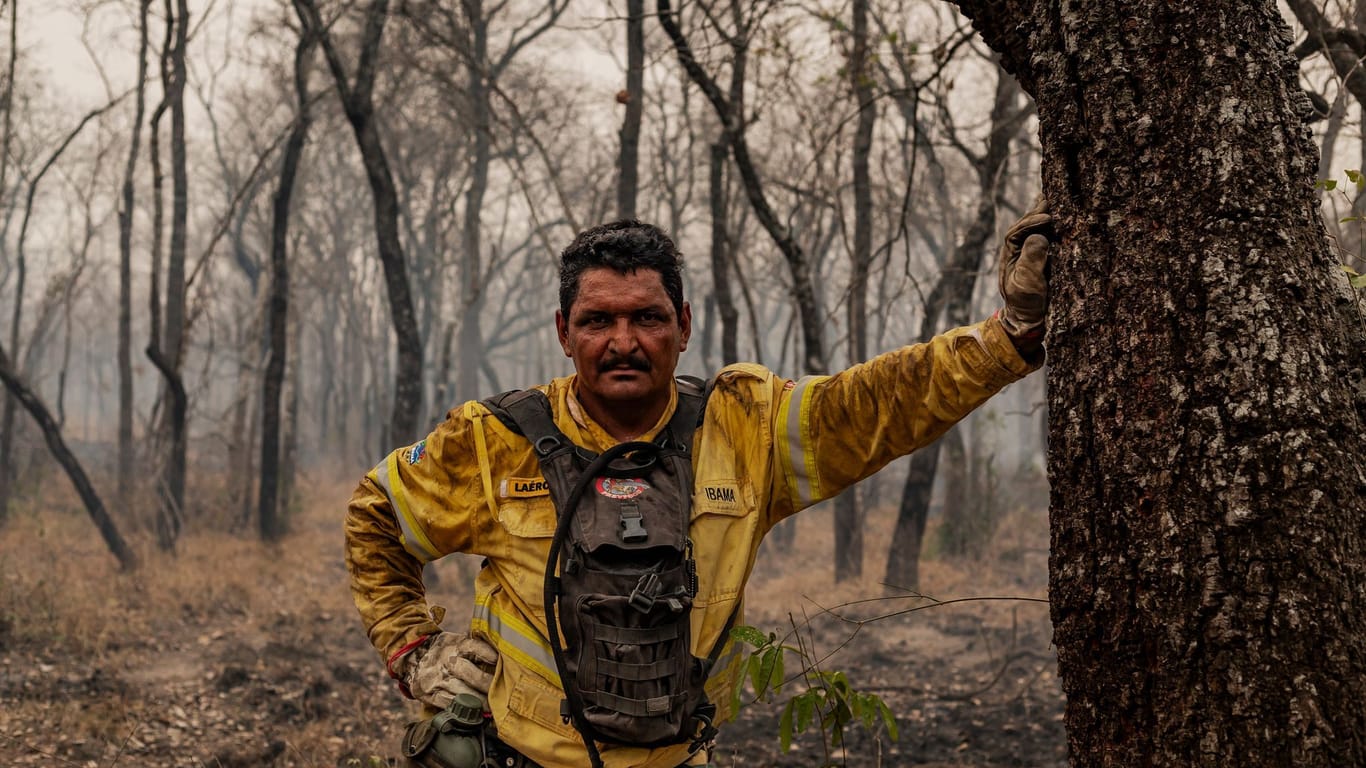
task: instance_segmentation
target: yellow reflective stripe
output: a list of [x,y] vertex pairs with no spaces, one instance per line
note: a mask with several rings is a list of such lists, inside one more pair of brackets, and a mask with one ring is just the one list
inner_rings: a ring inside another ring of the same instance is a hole
[[538,631],[515,615],[495,608],[491,601],[491,596],[485,595],[476,597],[471,627],[477,632],[483,632],[493,640],[501,655],[507,656],[525,668],[530,669],[556,685],[560,686],[560,680],[549,644]]
[[484,414],[478,414],[474,416],[475,422],[473,428],[476,444],[476,452],[483,488],[490,512],[496,515],[498,510],[491,479],[491,473],[484,429]]
[[413,516],[407,502],[406,496],[402,491],[402,481],[398,473],[398,452],[393,452],[373,470],[378,483],[385,491],[401,530],[403,547],[412,555],[424,564],[436,559],[440,556]]
[[812,399],[808,397],[810,384],[828,377],[820,376],[806,376],[797,381],[787,398],[779,425],[780,435],[780,445],[786,446],[789,474],[789,492],[793,499],[795,508],[800,509],[810,505],[821,498],[814,452],[808,450],[810,424],[809,413]]

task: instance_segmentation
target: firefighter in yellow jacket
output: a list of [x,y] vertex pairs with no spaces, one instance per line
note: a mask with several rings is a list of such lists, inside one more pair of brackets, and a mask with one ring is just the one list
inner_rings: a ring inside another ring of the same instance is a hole
[[[350,503],[346,524],[346,559],[354,598],[372,642],[405,693],[438,710],[463,691],[485,698],[498,737],[523,765],[582,766],[589,762],[583,739],[562,714],[563,691],[549,644],[542,588],[557,514],[533,448],[477,401],[458,406],[425,440],[395,451],[365,476]],[[689,613],[692,653],[700,659],[720,643],[721,651],[705,687],[725,720],[739,661],[724,635],[739,606],[762,539],[783,518],[827,498],[936,438],[1000,389],[1039,367],[1047,293],[1044,271],[1051,219],[1041,203],[1010,229],[1001,248],[1000,284],[1005,307],[985,322],[944,333],[928,343],[901,348],[835,374],[788,380],[756,364],[729,365],[716,376],[691,452],[694,480],[689,534],[696,559],[696,590]],[[622,220],[582,232],[562,254],[557,335],[577,373],[544,385],[556,426],[574,443],[596,453],[623,441],[653,439],[668,422],[679,399],[674,369],[691,336],[691,310],[682,297],[681,257],[670,239],[653,226]],[[422,565],[455,551],[482,556],[471,621],[446,632],[424,599]],[[597,745],[608,768],[668,768],[707,761],[686,742],[667,746]]]

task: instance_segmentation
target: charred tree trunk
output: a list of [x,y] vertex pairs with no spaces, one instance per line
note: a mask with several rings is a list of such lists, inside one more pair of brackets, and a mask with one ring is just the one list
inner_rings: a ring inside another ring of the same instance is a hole
[[[850,279],[846,309],[849,361],[853,365],[867,359],[867,287],[872,258],[872,188],[869,165],[876,111],[869,60],[867,0],[853,0],[852,49],[848,69],[852,95],[859,111],[853,141],[852,164],[854,203],[854,232]],[[863,525],[856,488],[850,488],[836,497],[834,507],[834,556],[836,581],[860,578],[863,571]]]
[[320,17],[314,0],[294,0],[294,6],[303,26],[317,35],[360,152],[372,195],[379,255],[383,267],[396,345],[396,364],[391,415],[385,441],[388,446],[407,444],[418,434],[422,400],[422,346],[407,272],[408,268],[399,235],[399,205],[397,193],[374,113],[373,92],[377,71],[379,49],[388,14],[388,0],[373,0],[367,8],[354,84],[350,80],[344,63]]
[[643,111],[644,32],[645,0],[627,0],[626,38],[627,48],[626,86],[623,92],[625,113],[619,134],[620,144],[618,163],[617,198],[617,211],[620,219],[636,218],[639,169],[639,143]]
[[117,488],[119,512],[127,516],[131,513],[134,479],[133,411],[134,405],[134,389],[132,363],[131,321],[132,313],[132,234],[135,211],[135,176],[141,141],[141,130],[145,114],[149,13],[151,0],[139,0],[139,39],[135,113],[121,193],[121,208],[119,212],[119,286],[117,363],[119,386],[119,402],[117,448]]
[[[919,340],[926,343],[937,333],[940,313],[946,313],[949,326],[962,325],[969,321],[971,299],[976,276],[995,230],[1002,187],[1002,174],[1009,157],[1009,147],[1027,113],[1018,110],[1020,85],[1006,72],[1000,72],[992,112],[992,129],[984,155],[977,157],[968,153],[977,175],[979,194],[975,219],[943,267],[939,280],[926,299]],[[885,570],[884,583],[899,589],[919,591],[919,565],[933,488],[940,458],[940,445],[936,441],[911,455]]]
[[[164,378],[162,422],[166,439],[164,463],[157,483],[158,497],[157,530],[159,548],[173,552],[183,524],[187,453],[188,401],[181,373],[186,322],[186,280],[185,263],[187,242],[188,186],[185,125],[184,94],[187,76],[186,53],[189,19],[185,0],[166,0],[167,45],[163,50],[161,65],[164,98],[153,119],[153,132],[163,112],[169,112],[171,119],[171,165],[172,187],[171,225],[167,255],[164,315],[154,315],[154,323],[160,327],[145,352]],[[154,152],[155,168],[159,176],[159,158]],[[160,198],[160,178],[155,191]],[[155,237],[159,245],[160,230]]]
[[277,191],[273,198],[268,325],[269,354],[262,386],[260,479],[258,502],[259,533],[264,541],[277,541],[287,530],[278,495],[280,465],[281,399],[287,356],[289,286],[288,249],[289,218],[295,180],[309,129],[308,78],[309,62],[316,42],[312,32],[306,27],[301,30],[295,58],[294,77],[297,99],[296,116],[285,147]]
[[468,88],[473,126],[470,150],[470,183],[466,192],[462,237],[461,274],[461,316],[456,353],[459,361],[456,373],[456,402],[477,398],[480,364],[483,354],[483,339],[481,317],[484,304],[482,248],[482,213],[484,196],[487,189],[491,156],[491,112],[488,61],[488,22],[483,12],[481,0],[469,0],[469,16],[471,45]]
[[681,65],[690,78],[708,98],[724,128],[725,136],[748,198],[758,220],[783,255],[791,275],[793,299],[798,311],[803,344],[801,371],[808,375],[824,374],[828,366],[824,337],[824,320],[815,292],[810,261],[793,234],[782,222],[769,201],[757,168],[750,153],[747,140],[744,99],[745,69],[749,43],[748,30],[740,29],[728,40],[732,53],[731,87],[728,94],[722,92],[714,79],[699,64],[668,0],[657,0],[658,17],[675,50]]
[[726,192],[725,175],[726,165],[729,152],[724,141],[717,141],[710,146],[709,175],[709,193],[712,230],[710,254],[713,289],[712,293],[721,322],[721,366],[725,366],[739,361],[738,342],[738,313],[731,291],[731,257],[730,239],[727,229],[729,206]]
[[1361,462],[1366,453],[1366,317],[1329,248],[1312,183],[1317,165],[1289,34],[1275,3],[1225,0],[1194,4],[1143,0],[1122,4],[1084,0],[1063,5],[1011,2],[959,2],[1039,104],[1045,186],[1062,238],[1054,253],[1049,337],[1051,525],[1050,600],[1074,766],[1366,765],[1366,493]]
[[0,383],[4,384],[6,389],[31,415],[41,430],[53,456],[68,474],[89,514],[111,552],[125,571],[135,569],[139,560],[123,539],[112,519],[108,515],[102,502],[79,461],[66,445],[60,430],[47,408],[33,391],[17,376],[3,347],[0,347]]

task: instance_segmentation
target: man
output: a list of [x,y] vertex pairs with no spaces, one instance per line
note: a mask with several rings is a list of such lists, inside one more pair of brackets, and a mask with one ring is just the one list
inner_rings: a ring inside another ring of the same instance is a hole
[[[583,714],[568,707],[547,621],[547,564],[559,517],[534,446],[482,402],[459,405],[425,440],[394,452],[365,477],[351,502],[346,524],[347,558],[354,597],[367,631],[405,693],[438,710],[463,691],[484,695],[499,739],[522,757],[540,766],[578,766],[590,763],[590,750],[578,731]],[[1051,218],[1040,203],[1010,229],[1001,250],[1003,309],[984,322],[944,333],[927,344],[904,347],[831,376],[787,380],[756,364],[730,365],[716,376],[691,443],[692,507],[686,528],[691,568],[687,613],[691,656],[706,670],[705,697],[717,707],[716,723],[726,719],[739,665],[727,638],[763,536],[784,518],[842,490],[937,437],[995,392],[1040,366],[1047,291],[1044,273]],[[543,386],[557,430],[591,456],[625,441],[656,440],[684,399],[673,375],[692,331],[692,312],[682,296],[681,257],[670,239],[653,226],[622,220],[582,232],[562,254],[557,336],[576,373]],[[423,598],[422,565],[454,551],[486,558],[476,581],[474,616],[467,632],[444,632]],[[680,743],[649,747],[589,741],[594,760],[616,767],[663,768],[706,762],[686,727]],[[566,572],[558,559],[550,575]]]

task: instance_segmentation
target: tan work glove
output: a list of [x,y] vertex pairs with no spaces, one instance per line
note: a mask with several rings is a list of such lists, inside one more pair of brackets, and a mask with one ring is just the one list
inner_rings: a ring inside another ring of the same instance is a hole
[[442,632],[404,658],[403,678],[413,698],[439,710],[445,710],[458,693],[470,693],[479,697],[487,708],[487,697],[498,655],[496,649],[483,639],[464,634]]
[[1048,287],[1045,274],[1048,256],[1049,237],[1052,233],[1052,217],[1047,211],[1047,202],[1041,195],[1029,211],[1008,229],[999,252],[999,285],[1006,306],[1000,314],[1001,324],[1019,347],[1036,348],[1042,341],[1048,301]]

